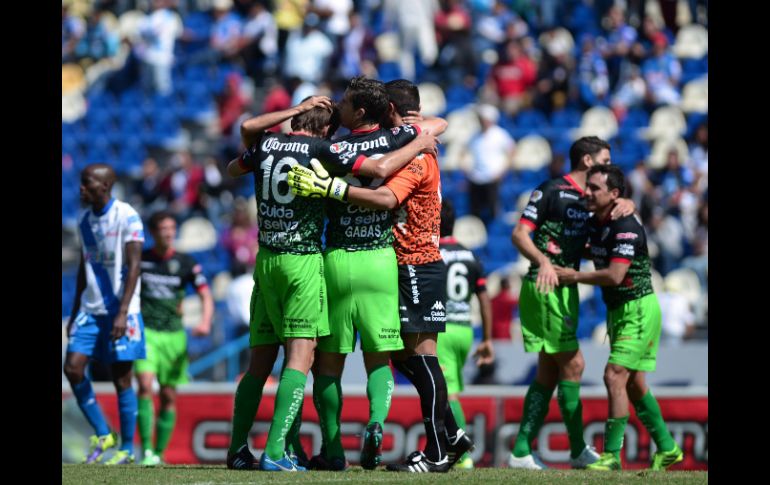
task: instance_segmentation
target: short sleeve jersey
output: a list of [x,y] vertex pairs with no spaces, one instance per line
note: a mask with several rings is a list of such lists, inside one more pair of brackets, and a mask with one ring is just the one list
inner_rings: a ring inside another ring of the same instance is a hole
[[[81,311],[94,315],[112,315],[117,313],[122,298],[127,270],[124,251],[128,242],[144,242],[143,224],[140,217],[130,205],[112,198],[99,213],[89,210],[84,213],[80,220],[79,227],[82,244],[82,253],[86,278],[86,287],[81,298]],[[136,287],[128,308],[129,314],[140,313],[140,295],[141,281],[137,281]]]
[[469,325],[471,324],[471,298],[473,294],[486,289],[486,281],[482,264],[469,249],[460,244],[452,236],[440,239],[440,253],[447,267],[447,300],[446,304],[447,314],[447,322]]
[[395,239],[394,246],[399,264],[421,265],[440,260],[441,256],[439,249],[441,200],[440,173],[436,157],[431,154],[420,154],[388,179],[385,183],[397,198],[399,206],[394,212],[393,232]]
[[[332,175],[347,175],[343,179],[353,186],[376,188],[383,183],[384,179],[374,179],[358,175],[358,169],[365,158],[375,155],[381,155],[395,150],[409,143],[419,134],[419,127],[415,125],[404,125],[390,129],[378,128],[368,131],[354,131],[343,139],[332,144],[328,154],[322,154],[318,157]],[[370,209],[330,199],[327,202],[327,213],[329,220],[326,230],[326,245],[331,248],[341,248],[353,251],[385,248],[393,245],[392,220],[391,211]]]
[[646,236],[643,226],[633,214],[614,221],[610,220],[603,222],[598,221],[593,217],[589,222],[589,234],[591,255],[597,269],[605,269],[614,261],[629,265],[626,276],[620,286],[610,287],[602,287],[603,299],[609,309],[614,309],[626,302],[640,298],[653,292],[651,280],[651,268],[647,245]]
[[153,250],[149,249],[143,252],[141,266],[142,270],[141,309],[146,328],[161,331],[177,331],[183,329],[181,313],[180,309],[187,285],[191,285],[199,291],[207,286],[207,280],[200,265],[191,257],[185,254],[175,252],[167,257],[163,257]]
[[[528,204],[524,210],[520,222],[534,229],[534,245],[556,265],[577,269],[587,240],[587,221],[590,215],[586,207],[584,192],[568,175],[544,182],[533,191]],[[537,277],[538,266],[531,265],[526,277],[533,280]]]

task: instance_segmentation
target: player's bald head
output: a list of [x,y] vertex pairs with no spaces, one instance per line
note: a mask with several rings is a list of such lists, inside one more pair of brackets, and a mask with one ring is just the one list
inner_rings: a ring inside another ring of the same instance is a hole
[[105,184],[109,187],[112,187],[116,180],[116,175],[113,169],[108,165],[99,163],[89,165],[84,168],[83,173],[84,176],[89,176],[94,178],[100,182]]

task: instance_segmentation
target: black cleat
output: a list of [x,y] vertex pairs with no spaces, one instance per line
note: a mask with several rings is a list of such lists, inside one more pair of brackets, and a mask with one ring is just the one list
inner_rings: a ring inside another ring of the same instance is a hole
[[236,453],[232,454],[228,451],[227,460],[227,468],[237,470],[255,470],[259,468],[255,464],[255,458],[249,450],[248,445],[243,445]]
[[450,467],[448,459],[446,456],[438,462],[430,462],[425,456],[422,451],[416,451],[409,455],[403,464],[398,463],[386,465],[386,469],[389,471],[403,472],[420,473],[445,473],[449,471]]
[[447,444],[446,448],[450,467],[454,466],[462,457],[466,453],[474,450],[475,446],[473,442],[467,434],[461,429],[457,433],[454,439],[447,439]]
[[380,423],[374,422],[367,426],[364,437],[364,442],[360,457],[360,462],[362,467],[367,470],[373,470],[380,464],[382,453],[383,430]]
[[312,457],[309,461],[308,470],[335,471],[345,471],[349,468],[349,464],[345,458],[334,458],[330,460],[325,458],[321,453]]

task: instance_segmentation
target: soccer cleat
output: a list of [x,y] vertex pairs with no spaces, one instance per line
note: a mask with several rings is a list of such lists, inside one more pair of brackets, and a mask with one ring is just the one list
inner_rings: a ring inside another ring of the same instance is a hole
[[360,462],[362,467],[367,470],[373,470],[380,464],[381,460],[382,452],[381,448],[383,439],[383,430],[380,423],[374,422],[367,426],[364,436],[364,441],[360,457]]
[[523,457],[516,457],[512,454],[509,456],[508,463],[509,468],[518,468],[534,470],[544,470],[548,468],[540,459],[536,454],[532,453]]
[[249,450],[248,445],[244,444],[236,453],[232,453],[228,452],[226,464],[228,469],[241,470],[252,470],[257,468],[255,465],[255,458]]
[[304,453],[298,454],[292,451],[286,451],[289,458],[296,466],[308,469],[310,461],[309,461]]
[[285,471],[289,472],[306,471],[306,468],[299,466],[291,460],[288,454],[285,451],[282,458],[278,460],[273,460],[265,453],[262,454],[259,464],[259,469],[263,471]]
[[312,470],[327,471],[346,471],[350,465],[346,459],[337,457],[330,460],[324,457],[322,453],[314,456],[310,459],[308,469]]
[[472,459],[469,454],[464,456],[464,457],[457,461],[455,465],[454,466],[455,469],[472,469],[474,468],[474,464]]
[[605,452],[600,455],[599,459],[595,462],[584,467],[588,470],[609,471],[617,470],[621,470],[622,468],[621,464],[618,458],[616,458],[615,454],[610,452]]
[[653,457],[651,468],[653,470],[664,470],[673,465],[682,461],[683,461],[683,452],[679,446],[675,444],[674,449],[667,452],[657,451]]
[[571,468],[576,469],[585,469],[587,465],[594,463],[599,460],[600,456],[596,451],[594,447],[586,446],[577,458],[574,459],[570,458],[570,462]]
[[475,445],[468,435],[461,429],[459,429],[454,439],[447,439],[447,444],[446,448],[450,467],[454,466],[465,454],[475,449]]
[[432,462],[426,458],[422,451],[415,451],[409,455],[404,463],[389,464],[385,467],[389,471],[403,472],[420,473],[425,473],[429,472],[436,473],[445,473],[449,471],[450,467],[449,460],[446,456],[441,460],[437,462]]
[[160,455],[155,454],[153,450],[144,450],[144,455],[140,465],[145,466],[156,466],[161,464],[162,462]]
[[135,458],[133,454],[125,450],[118,450],[107,462],[106,460],[105,465],[125,465],[134,463]]
[[90,437],[90,445],[88,454],[84,462],[85,464],[89,464],[97,462],[101,462],[104,452],[110,448],[117,446],[118,440],[117,434],[113,432],[98,437],[94,435]]

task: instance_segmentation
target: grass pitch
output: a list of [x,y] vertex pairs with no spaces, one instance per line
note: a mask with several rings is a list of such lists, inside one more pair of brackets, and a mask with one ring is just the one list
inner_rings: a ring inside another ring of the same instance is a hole
[[83,485],[87,484],[175,485],[179,484],[200,485],[229,485],[300,483],[305,484],[347,483],[358,484],[429,484],[440,483],[489,485],[494,484],[538,485],[553,484],[708,484],[708,471],[681,471],[659,472],[646,471],[596,472],[573,470],[558,470],[536,471],[495,468],[483,468],[472,470],[453,470],[446,474],[419,474],[386,472],[383,467],[370,473],[357,466],[346,472],[314,472],[286,473],[227,470],[224,465],[161,466],[157,467],[125,466],[77,465],[62,464],[62,484]]

